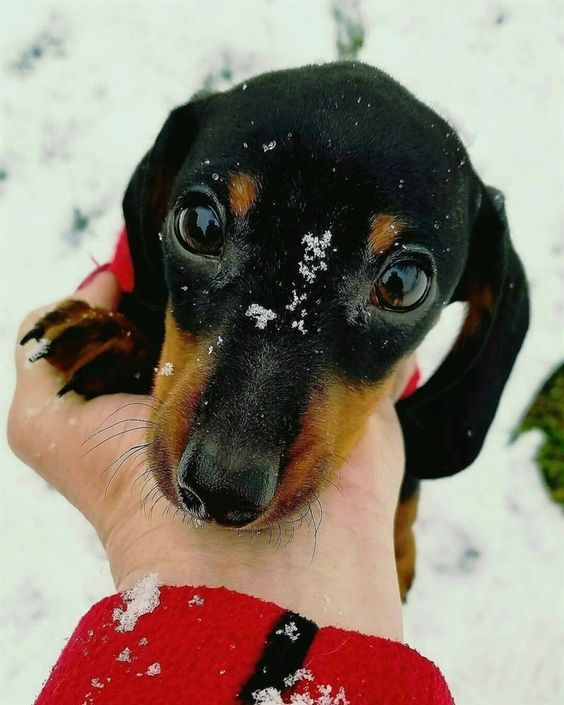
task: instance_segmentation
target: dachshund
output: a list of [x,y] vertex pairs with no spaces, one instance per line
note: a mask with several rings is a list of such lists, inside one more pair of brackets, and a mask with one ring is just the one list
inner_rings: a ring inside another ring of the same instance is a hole
[[459,138],[449,124],[382,71],[355,61],[266,73],[222,93],[200,94],[170,114],[154,143],[133,174],[122,202],[128,243],[135,282],[114,314],[71,299],[46,315],[20,342],[41,341],[32,359],[44,358],[62,373],[66,382],[59,395],[72,391],[87,398],[106,393],[151,391],[160,402],[151,420],[149,464],[164,497],[188,515],[229,527],[264,528],[307,507],[356,443],[371,411],[389,392],[401,363],[414,352],[450,302],[467,301],[467,315],[452,350],[428,381],[396,406],[405,439],[406,469],[396,516],[396,555],[402,598],[413,580],[415,556],[413,532],[420,480],[452,475],[469,466],[479,453],[528,326],[528,291],[523,267],[511,243],[502,194],[480,181]]

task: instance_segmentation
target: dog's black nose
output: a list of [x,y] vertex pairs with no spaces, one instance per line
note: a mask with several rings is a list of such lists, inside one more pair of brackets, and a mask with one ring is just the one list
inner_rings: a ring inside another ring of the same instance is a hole
[[250,523],[259,517],[265,510],[272,499],[276,488],[279,464],[260,454],[232,451],[224,454],[209,444],[195,444],[190,443],[180,461],[177,478],[179,495],[187,510],[196,517],[203,519],[211,519],[224,526],[241,527]]

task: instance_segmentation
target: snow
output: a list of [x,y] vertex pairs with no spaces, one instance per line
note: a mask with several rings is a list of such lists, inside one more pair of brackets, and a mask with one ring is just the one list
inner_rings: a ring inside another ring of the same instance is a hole
[[298,295],[295,289],[292,292],[292,299],[291,303],[286,306],[286,310],[295,311],[296,307],[301,303],[306,300],[307,297],[305,293]]
[[303,680],[312,681],[313,679],[313,675],[310,670],[303,668],[297,670],[293,675],[287,676],[284,680],[284,685],[288,688],[292,686],[298,682]]
[[131,656],[131,651],[127,646],[116,658],[117,661],[130,663],[132,659]]
[[122,597],[125,603],[125,609],[119,608],[115,608],[112,615],[113,621],[117,621],[116,631],[120,632],[133,631],[139,618],[143,615],[153,612],[160,602],[160,590],[158,584],[158,577],[156,573],[152,573],[142,578],[131,588],[122,593]]
[[32,348],[28,352],[28,362],[34,362],[43,357],[47,354],[52,344],[51,340],[47,338],[40,338]]
[[[305,246],[301,261],[298,264],[299,273],[306,282],[301,286],[306,288],[300,293],[294,288],[292,291],[292,301],[285,308],[290,311],[294,312],[299,305],[307,301],[309,293],[307,287],[312,285],[315,281],[319,272],[327,270],[326,255],[326,251],[331,243],[332,235],[331,230],[327,230],[320,236],[315,236],[311,233],[307,233],[302,237],[301,242]],[[304,336],[307,332],[304,319],[308,314],[307,308],[301,308],[300,313],[301,319],[291,321],[291,328],[299,330]]]
[[189,607],[197,606],[199,607],[204,605],[204,598],[197,594],[195,594],[188,602]]
[[252,694],[255,705],[284,705],[281,695],[281,692],[274,688],[267,688],[253,692]]
[[[525,263],[531,287],[533,314],[531,329],[482,454],[470,470],[454,478],[424,484],[417,530],[418,552],[417,576],[405,610],[406,641],[440,665],[460,705],[552,705],[564,701],[561,669],[555,654],[562,653],[562,515],[548,498],[532,460],[541,436],[532,432],[508,447],[507,439],[534,391],[561,358],[563,319],[561,295],[563,214],[562,210],[561,55],[561,3],[554,1],[489,0],[385,3],[365,0],[360,6],[367,35],[359,58],[382,68],[450,120],[468,148],[480,176],[505,192],[514,242]],[[169,111],[206,83],[223,88],[225,55],[234,80],[244,80],[257,72],[335,59],[335,25],[328,0],[231,3],[175,3],[163,11],[162,3],[106,3],[43,2],[2,4],[2,146],[0,150],[0,205],[3,236],[0,240],[1,369],[0,410],[5,419],[14,383],[13,348],[17,326],[28,311],[68,295],[92,268],[92,259],[106,261],[121,223],[120,202],[132,169],[148,148]],[[81,515],[6,449],[0,455],[3,477],[1,502],[2,546],[0,700],[13,705],[32,703],[78,618],[96,601],[114,590],[104,553],[95,534]],[[421,355],[426,375],[447,348],[459,321],[461,305],[445,314]]]
[[247,317],[254,318],[256,327],[260,329],[265,329],[269,321],[276,319],[277,315],[274,311],[265,308],[258,304],[252,303],[248,308],[245,314]]
[[342,686],[338,690],[333,696],[333,686],[329,685],[319,685],[315,686],[316,692],[312,693],[308,684],[302,693],[293,694],[283,699],[280,691],[273,687],[258,690],[252,693],[254,705],[349,705],[349,701]]
[[162,674],[161,673],[161,666],[159,662],[156,662],[152,664],[147,668],[146,675],[150,676],[154,676]]
[[174,364],[170,361],[168,361],[163,363],[160,367],[155,367],[154,369],[155,373],[161,376],[172,376],[174,373]]
[[276,634],[283,635],[287,636],[291,642],[296,642],[300,635],[294,622],[290,622],[288,625],[284,625],[284,629],[280,629],[276,631]]
[[329,246],[332,236],[331,232],[327,230],[319,237],[314,236],[312,233],[308,233],[302,237],[302,244],[305,244],[305,249],[303,259],[298,265],[300,273],[308,284],[312,284],[315,280],[319,271],[328,269],[325,260],[325,252]]

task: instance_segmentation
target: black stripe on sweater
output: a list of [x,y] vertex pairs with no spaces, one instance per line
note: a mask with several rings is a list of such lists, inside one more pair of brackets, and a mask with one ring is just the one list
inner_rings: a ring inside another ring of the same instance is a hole
[[274,626],[265,641],[265,647],[252,675],[247,681],[237,696],[243,703],[251,705],[255,702],[252,693],[268,688],[275,688],[282,692],[286,687],[283,681],[303,666],[304,659],[314,639],[318,629],[315,623],[294,612],[285,612]]

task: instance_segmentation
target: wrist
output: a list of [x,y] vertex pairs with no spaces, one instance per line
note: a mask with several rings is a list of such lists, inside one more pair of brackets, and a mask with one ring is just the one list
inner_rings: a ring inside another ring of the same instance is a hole
[[[300,613],[322,626],[332,625],[398,640],[402,637],[401,610],[394,556],[392,523],[378,523],[370,536],[350,538],[351,527],[336,526],[329,521],[327,526],[323,525],[316,536],[313,528],[299,527],[291,541],[281,545],[266,530],[259,535],[227,530],[212,526],[194,527],[183,522],[169,520],[155,525],[125,524],[109,537],[106,547],[117,590],[122,591],[131,587],[146,574],[157,573],[160,584],[223,587],[259,598]],[[335,544],[348,546],[347,551],[339,552],[334,549]]]

